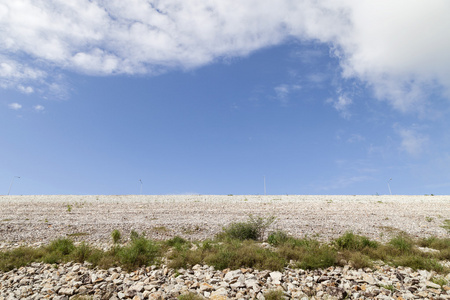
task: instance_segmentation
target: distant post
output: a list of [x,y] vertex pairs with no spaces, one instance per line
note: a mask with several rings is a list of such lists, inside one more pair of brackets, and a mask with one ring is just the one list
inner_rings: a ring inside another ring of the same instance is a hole
[[266,180],[264,175],[264,195],[266,195]]
[[388,188],[389,190],[391,196],[392,194],[390,186],[390,182],[392,179],[391,177],[387,184],[388,186]]
[[15,178],[19,178],[20,180],[20,177],[18,176],[13,176],[10,186],[8,191],[8,195],[10,195],[10,191],[11,189]]
[[141,179],[139,179],[140,185],[140,195],[142,195],[142,184],[143,184]]

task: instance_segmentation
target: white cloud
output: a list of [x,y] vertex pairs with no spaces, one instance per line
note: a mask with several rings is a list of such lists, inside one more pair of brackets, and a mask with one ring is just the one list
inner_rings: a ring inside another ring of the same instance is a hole
[[276,95],[276,99],[280,101],[284,105],[288,103],[289,99],[289,93],[290,95],[293,91],[301,89],[301,88],[299,85],[295,84],[281,84],[277,86],[274,89]]
[[[342,77],[359,79],[372,87],[377,97],[390,102],[393,107],[402,111],[414,111],[426,107],[427,90],[430,86],[442,88],[446,96],[450,97],[450,42],[447,37],[450,26],[450,3],[446,0],[423,1],[419,0],[378,1],[364,0],[330,0],[318,1],[310,0],[288,1],[251,0],[243,2],[203,0],[184,1],[180,0],[151,1],[143,0],[121,1],[83,0],[75,1],[53,0],[0,0],[0,86],[7,88],[27,87],[29,81],[37,81],[42,85],[43,78],[58,70],[71,70],[88,74],[156,74],[172,68],[188,69],[237,56],[245,56],[258,49],[282,43],[289,39],[326,43],[338,58],[343,69]],[[313,58],[321,54],[312,52],[298,57],[303,60]],[[344,100],[337,99],[338,105]]]
[[397,123],[394,127],[401,140],[400,143],[400,149],[406,152],[410,155],[416,157],[420,155],[424,150],[427,143],[429,139],[427,136],[420,133],[414,128],[406,128],[400,127]]
[[34,107],[35,111],[40,112],[44,110],[46,108],[44,106],[40,105],[35,105]]
[[335,99],[330,98],[325,101],[330,104],[340,113],[342,117],[348,119],[351,115],[349,111],[348,106],[352,104],[353,103],[352,99],[345,95],[340,95]]
[[18,103],[12,103],[8,105],[9,108],[14,110],[18,110],[22,108],[22,105]]

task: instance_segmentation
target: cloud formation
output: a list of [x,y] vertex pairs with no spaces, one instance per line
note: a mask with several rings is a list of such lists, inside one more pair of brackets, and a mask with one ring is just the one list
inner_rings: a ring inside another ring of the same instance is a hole
[[426,144],[429,140],[427,136],[420,133],[413,128],[403,128],[396,124],[394,128],[401,139],[400,149],[404,151],[413,157],[417,157],[424,151]]
[[66,70],[95,75],[130,74],[156,74],[173,69],[191,69],[232,57],[245,56],[258,49],[283,43],[288,40],[313,41],[330,45],[331,53],[339,59],[343,78],[357,79],[372,87],[377,98],[389,101],[397,110],[406,111],[416,110],[426,105],[427,91],[430,87],[442,89],[443,93],[450,98],[450,41],[447,37],[450,26],[450,2],[443,0],[429,2],[417,0],[381,1],[326,0],[322,1],[305,0],[289,1],[252,0],[243,2],[203,0],[185,1],[178,0],[152,1],[143,0],[121,1],[84,0],[74,1],[52,0],[0,0],[0,86],[4,88],[14,88],[26,93],[33,93],[51,73]]
[[8,106],[9,108],[14,110],[18,110],[22,108],[22,105],[18,103],[10,103]]

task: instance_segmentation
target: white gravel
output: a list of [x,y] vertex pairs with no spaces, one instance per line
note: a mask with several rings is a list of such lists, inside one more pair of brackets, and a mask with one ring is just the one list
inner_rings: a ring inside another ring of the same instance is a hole
[[298,237],[316,237],[322,240],[329,240],[337,237],[349,230],[379,240],[385,240],[402,230],[415,237],[426,237],[431,236],[448,237],[448,232],[441,227],[450,216],[450,196],[372,196],[276,195],[259,196],[253,195],[235,195],[231,196],[215,195],[121,195],[114,196],[94,195],[40,195],[38,196],[0,196],[0,247],[12,244],[47,242],[59,237],[70,236],[75,239],[101,243],[109,242],[111,230],[118,229],[127,237],[131,230],[145,233],[148,238],[165,239],[178,235],[193,240],[211,238],[229,223],[247,220],[249,214],[266,217],[275,216],[276,220],[270,230],[280,229]]

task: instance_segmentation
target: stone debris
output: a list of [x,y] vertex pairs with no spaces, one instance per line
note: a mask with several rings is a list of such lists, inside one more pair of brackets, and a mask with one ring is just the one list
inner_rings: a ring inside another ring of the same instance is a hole
[[[83,264],[75,263],[61,264],[57,266],[43,263],[36,263],[7,272],[0,272],[0,300],[25,299],[56,299],[60,300],[81,299],[131,299],[135,300],[146,299],[177,299],[180,295],[190,293],[198,294],[207,299],[221,300],[228,299],[252,299],[265,300],[264,294],[274,289],[282,292],[285,299],[434,299],[450,299],[450,286],[437,284],[432,280],[441,276],[432,271],[414,271],[410,268],[383,266],[356,270],[349,267],[332,267],[321,270],[307,270],[286,268],[281,272],[260,271],[249,268],[237,270],[216,270],[212,267],[197,265],[188,270],[183,269],[175,270],[163,266],[159,268],[152,266],[139,269],[133,272],[125,272],[119,267],[103,270],[92,268],[88,262]],[[450,278],[450,273],[443,277],[448,282]]]

